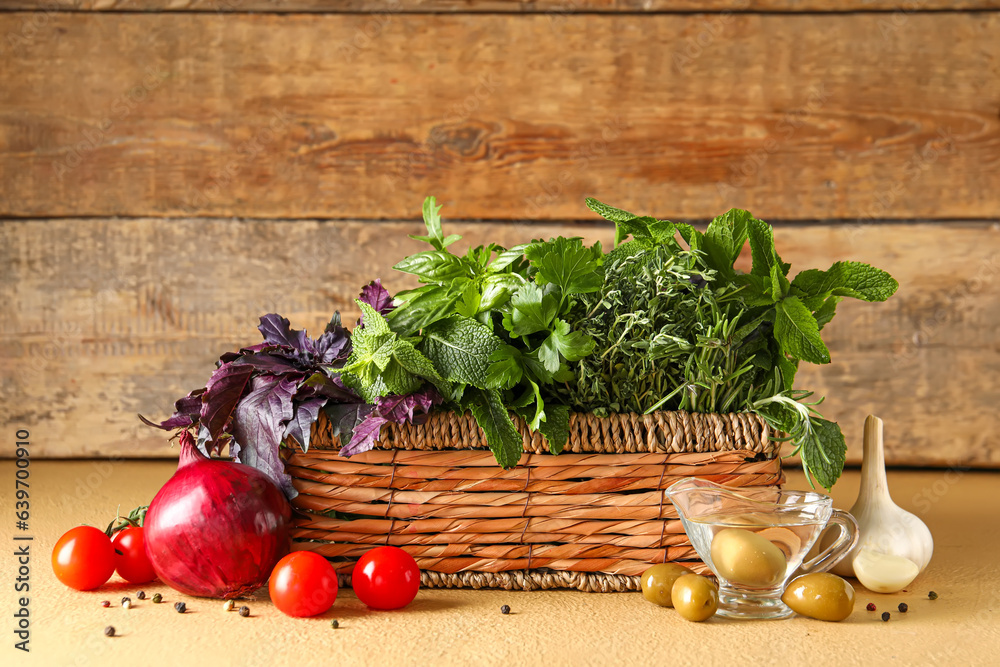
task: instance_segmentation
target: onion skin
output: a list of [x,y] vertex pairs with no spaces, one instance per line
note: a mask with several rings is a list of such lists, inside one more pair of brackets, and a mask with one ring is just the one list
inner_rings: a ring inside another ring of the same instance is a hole
[[291,508],[282,491],[267,475],[249,466],[228,461],[208,458],[197,449],[190,432],[181,433],[179,468],[157,494],[150,505],[144,521],[145,550],[159,579],[177,591],[193,596],[230,599],[250,594],[266,583],[274,566],[290,549]]

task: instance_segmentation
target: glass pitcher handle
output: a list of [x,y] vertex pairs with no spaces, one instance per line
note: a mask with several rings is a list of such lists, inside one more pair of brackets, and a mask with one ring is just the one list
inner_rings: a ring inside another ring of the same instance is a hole
[[846,512],[834,508],[827,526],[835,525],[839,527],[839,534],[837,538],[832,544],[810,560],[803,562],[800,568],[800,573],[817,572],[822,572],[826,571],[852,550],[859,540],[859,527],[853,516]]

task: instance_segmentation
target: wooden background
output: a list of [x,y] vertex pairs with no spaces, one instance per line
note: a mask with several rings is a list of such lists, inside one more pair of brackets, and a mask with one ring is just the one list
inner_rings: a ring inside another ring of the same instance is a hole
[[163,418],[175,398],[204,383],[220,353],[258,340],[256,317],[276,310],[300,327],[319,329],[334,309],[356,318],[351,299],[363,283],[379,275],[393,292],[412,284],[389,267],[410,251],[424,195],[438,196],[449,228],[472,242],[512,243],[561,233],[608,241],[612,232],[584,207],[585,195],[658,217],[699,222],[737,205],[775,224],[779,250],[796,271],[848,258],[874,263],[896,275],[902,288],[887,304],[846,303],[825,332],[834,364],[802,371],[799,385],[829,396],[823,412],[841,423],[857,462],[863,417],[871,411],[886,419],[887,460],[897,464],[1000,466],[996,413],[1000,398],[1000,26],[1000,0],[536,0],[302,0],[0,1],[0,421],[10,443],[16,428],[28,428],[36,456],[170,456],[162,433],[140,426],[135,413]]

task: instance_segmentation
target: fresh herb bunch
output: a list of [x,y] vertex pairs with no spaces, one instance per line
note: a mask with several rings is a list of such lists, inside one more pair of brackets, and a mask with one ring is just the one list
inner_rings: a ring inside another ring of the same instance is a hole
[[[813,393],[792,389],[799,362],[830,363],[830,355],[819,333],[844,297],[884,302],[899,286],[887,272],[858,262],[837,262],[829,270],[806,270],[789,279],[790,265],[782,261],[775,248],[771,226],[736,208],[712,220],[704,234],[691,226],[638,216],[588,198],[588,207],[616,224],[616,246],[605,259],[605,281],[600,293],[583,297],[567,321],[597,342],[595,354],[575,365],[576,377],[562,393],[575,410],[596,412],[621,411],[687,410],[697,412],[756,412],[774,429],[787,433],[810,481],[830,489],[842,471],[847,447],[838,425],[822,418],[815,408],[823,399],[808,401]],[[738,271],[733,266],[748,239],[753,257],[749,275]]]
[[291,439],[308,451],[311,428],[323,409],[332,424],[333,435],[341,438],[346,453],[371,449],[385,423],[417,422],[442,400],[432,386],[413,387],[412,391],[388,393],[372,398],[360,396],[340,380],[341,368],[352,354],[352,341],[362,339],[367,324],[377,327],[383,315],[392,310],[392,298],[377,279],[362,289],[359,301],[366,310],[352,336],[342,324],[337,312],[318,339],[311,339],[305,331],[291,329],[288,320],[274,313],[262,316],[258,328],[265,342],[222,355],[207,385],[176,401],[173,416],[158,424],[139,416],[146,424],[166,430],[196,429],[198,447],[205,453],[220,453],[228,443],[230,456],[269,475],[292,498],[296,494],[281,457],[281,446]]
[[573,378],[570,365],[593,352],[593,339],[573,329],[565,319],[583,294],[598,291],[603,283],[601,246],[585,247],[579,238],[539,240],[509,249],[494,244],[472,248],[463,255],[452,254],[447,248],[461,237],[443,234],[438,206],[432,196],[424,202],[423,213],[427,235],[412,237],[429,243],[433,249],[406,257],[393,268],[417,276],[423,286],[396,295],[398,306],[383,317],[362,304],[366,327],[353,333],[354,350],[340,372],[343,383],[371,402],[386,394],[411,392],[426,384],[434,386],[451,408],[473,413],[499,463],[506,468],[515,465],[521,456],[522,439],[510,417],[509,410],[520,415],[547,440],[551,452],[559,453],[568,438],[569,407],[564,404],[546,404],[547,387]]

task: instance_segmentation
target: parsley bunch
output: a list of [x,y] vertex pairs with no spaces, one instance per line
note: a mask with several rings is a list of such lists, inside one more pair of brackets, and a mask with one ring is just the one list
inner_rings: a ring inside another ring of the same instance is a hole
[[566,319],[583,295],[599,291],[604,283],[602,265],[604,255],[599,243],[587,248],[578,237],[537,240],[508,249],[494,244],[472,248],[464,255],[453,255],[447,248],[461,237],[443,235],[439,207],[431,196],[424,203],[423,213],[427,235],[413,237],[428,243],[433,248],[407,257],[393,268],[416,275],[423,286],[396,295],[398,306],[383,316],[362,304],[364,327],[352,332],[353,352],[339,372],[343,383],[371,403],[389,394],[408,394],[426,383],[433,385],[451,408],[473,413],[500,465],[514,466],[521,456],[522,440],[509,415],[509,410],[521,415],[533,430],[542,433],[553,453],[559,453],[568,438],[569,406],[549,401],[554,384],[574,378],[570,365],[593,353],[594,339],[572,327]]

